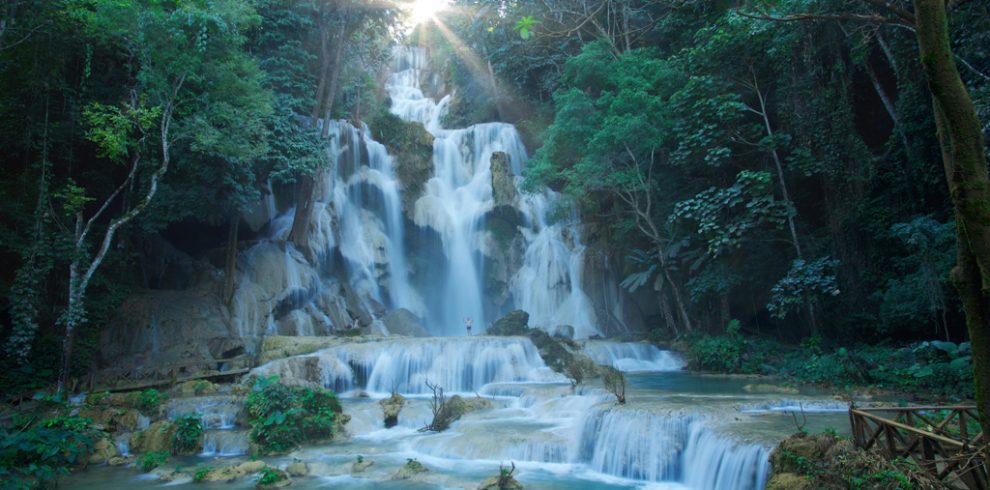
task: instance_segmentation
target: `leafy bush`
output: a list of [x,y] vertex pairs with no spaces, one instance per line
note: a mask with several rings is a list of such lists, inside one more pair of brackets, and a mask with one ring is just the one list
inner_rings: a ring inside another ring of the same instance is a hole
[[261,469],[261,477],[259,481],[260,485],[271,485],[276,483],[282,480],[286,479],[286,475],[281,471],[277,469],[267,466]]
[[200,447],[203,434],[203,425],[201,416],[196,413],[189,413],[180,417],[173,422],[172,445],[173,454],[188,454],[194,452]]
[[204,466],[196,469],[193,475],[193,480],[198,482],[205,480],[208,473],[214,469],[212,466]]
[[160,405],[162,401],[162,396],[160,392],[153,388],[148,388],[137,395],[135,403],[135,407],[143,413],[147,415],[153,413]]
[[287,451],[304,442],[329,438],[334,435],[336,418],[342,411],[339,401],[332,391],[289,386],[279,383],[277,377],[258,379],[245,405],[252,428],[250,434],[251,440],[258,444],[262,453],[279,453]]
[[55,417],[44,420],[25,430],[10,430],[5,427],[0,427],[0,478],[3,488],[24,489],[53,486],[60,475],[67,473],[67,466],[84,462],[92,451],[100,433],[92,428],[90,419],[75,417]]
[[137,463],[138,467],[144,472],[149,472],[166,463],[169,458],[169,453],[162,451],[156,452],[149,452],[142,455],[138,458]]
[[790,346],[771,341],[744,337],[730,325],[725,336],[700,335],[687,339],[690,368],[725,373],[766,374],[780,376],[796,382],[841,387],[866,386],[904,391],[931,398],[970,398],[974,397],[970,348],[968,343],[957,344],[941,341],[923,342],[902,347],[859,345],[851,347],[827,347],[821,337],[810,337],[803,340],[799,346]]

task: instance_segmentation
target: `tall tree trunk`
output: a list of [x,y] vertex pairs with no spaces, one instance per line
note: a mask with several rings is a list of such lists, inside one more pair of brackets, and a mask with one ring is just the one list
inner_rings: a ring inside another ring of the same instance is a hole
[[[111,221],[104,232],[98,252],[89,263],[85,264],[88,246],[87,238],[96,222],[120,193],[135,181],[141,161],[140,149],[147,135],[142,134],[131,157],[131,168],[127,178],[105,199],[95,214],[85,221],[81,210],[77,212],[72,260],[69,267],[69,278],[67,308],[59,319],[65,328],[62,349],[62,355],[56,389],[61,394],[66,388],[70,371],[74,337],[78,328],[85,322],[84,297],[91,279],[106,257],[117,230],[141,214],[152,201],[157,192],[159,183],[168,171],[170,164],[170,129],[177,96],[184,83],[185,75],[181,75],[173,85],[170,99],[165,103],[162,111],[159,137],[162,151],[161,160],[156,170],[150,177],[148,187],[138,204]],[[137,108],[137,95],[132,93],[132,105]]]
[[917,39],[922,63],[928,80],[946,177],[953,204],[957,230],[957,263],[952,275],[962,301],[971,342],[976,396],[983,432],[990,435],[990,181],[980,123],[971,99],[960,76],[950,48],[945,3],[941,0],[914,0]]
[[[315,175],[305,175],[300,178],[297,189],[296,204],[289,240],[309,254],[308,245],[309,224],[314,204],[317,175],[321,172],[317,170]],[[323,113],[323,125],[320,137],[326,139],[329,135],[329,123],[338,86],[343,48],[349,33],[347,26],[342,26],[338,32],[335,43],[333,59],[330,63],[330,73],[327,79],[328,87],[322,101]],[[320,105],[321,101],[317,99],[316,104]]]

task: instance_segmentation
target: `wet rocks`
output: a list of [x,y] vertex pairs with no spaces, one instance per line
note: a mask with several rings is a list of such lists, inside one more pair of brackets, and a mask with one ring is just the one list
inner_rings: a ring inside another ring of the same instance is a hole
[[352,464],[351,469],[351,473],[361,473],[376,463],[372,460],[370,460],[359,456],[357,460]]
[[308,465],[304,462],[300,461],[296,461],[287,465],[285,471],[289,476],[294,477],[299,477],[306,476],[310,473]]
[[130,444],[133,451],[138,453],[159,452],[163,452],[172,453],[171,437],[173,428],[171,423],[167,421],[158,421],[150,425],[146,430],[134,433],[131,437]]
[[211,470],[205,474],[201,480],[205,482],[231,482],[251,474],[259,472],[267,465],[261,461],[249,461],[237,465],[227,466]]
[[88,460],[88,464],[100,464],[109,463],[114,459],[120,456],[119,452],[115,445],[106,437],[99,437],[94,444],[92,451],[89,456]]
[[426,337],[430,335],[422,325],[420,318],[407,309],[400,308],[390,312],[383,317],[382,320],[390,334],[417,337]]
[[405,403],[405,398],[401,395],[397,393],[392,393],[391,397],[379,401],[384,413],[384,424],[387,429],[395,426],[398,424],[398,416]]
[[429,472],[429,469],[415,459],[410,458],[405,465],[404,465],[392,475],[391,480],[406,480],[414,477],[417,475],[424,473]]
[[513,310],[497,320],[488,328],[487,333],[491,335],[511,336],[516,335],[525,335],[528,330],[528,326],[529,314],[522,310]]

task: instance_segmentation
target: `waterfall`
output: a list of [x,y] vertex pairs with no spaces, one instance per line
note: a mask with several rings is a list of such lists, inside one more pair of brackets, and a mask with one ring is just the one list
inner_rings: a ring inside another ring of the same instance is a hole
[[[399,46],[394,53],[393,71],[386,85],[392,104],[391,111],[402,119],[421,123],[434,136],[433,163],[434,176],[425,184],[423,195],[416,201],[413,216],[416,225],[433,230],[439,235],[446,261],[438,298],[432,302],[428,318],[432,333],[446,335],[463,333],[462,318],[470,317],[482,326],[494,320],[498,312],[484,311],[483,290],[485,243],[483,226],[487,215],[494,207],[490,158],[494,152],[505,152],[513,175],[519,176],[528,157],[520,136],[513,125],[497,122],[483,123],[460,129],[444,129],[440,122],[450,98],[446,96],[438,102],[424,95],[419,84],[427,68],[426,52],[420,48]],[[516,307],[528,311],[533,325],[548,329],[561,325],[573,326],[577,337],[586,337],[600,333],[591,300],[580,290],[584,248],[581,242],[575,213],[571,213],[573,219],[550,222],[549,216],[558,202],[557,195],[547,190],[540,193],[525,195],[518,205],[528,221],[521,231],[525,240],[526,248],[521,266],[510,281],[510,288]]]
[[641,480],[682,482],[694,490],[758,490],[764,488],[769,470],[769,450],[762,445],[736,442],[710,429],[702,417],[674,412],[662,413],[641,409],[600,408],[587,418],[580,444],[580,459],[603,473]]
[[655,346],[643,343],[625,343],[602,341],[587,341],[583,347],[582,351],[598,364],[609,365],[624,372],[655,371],[674,371],[682,369],[685,365],[685,361],[675,354],[669,351],[661,350]]
[[393,338],[375,342],[358,343],[325,349],[310,355],[272,361],[253,370],[252,374],[260,376],[277,376],[288,382],[317,384],[340,391],[361,390],[376,393],[388,393],[394,391],[406,394],[430,394],[427,382],[441,386],[448,393],[460,392],[473,394],[487,384],[498,382],[566,382],[565,378],[546,367],[536,348],[529,339],[513,337],[462,337],[436,341],[427,339]]

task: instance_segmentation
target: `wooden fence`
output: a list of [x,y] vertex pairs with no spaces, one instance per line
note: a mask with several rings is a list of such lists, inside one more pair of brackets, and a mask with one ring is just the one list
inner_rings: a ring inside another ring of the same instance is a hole
[[988,490],[985,460],[987,445],[985,436],[979,428],[979,417],[975,406],[962,405],[941,407],[929,406],[866,408],[849,407],[849,415],[855,445],[866,450],[876,446],[890,457],[910,458],[950,488],[974,490]]

